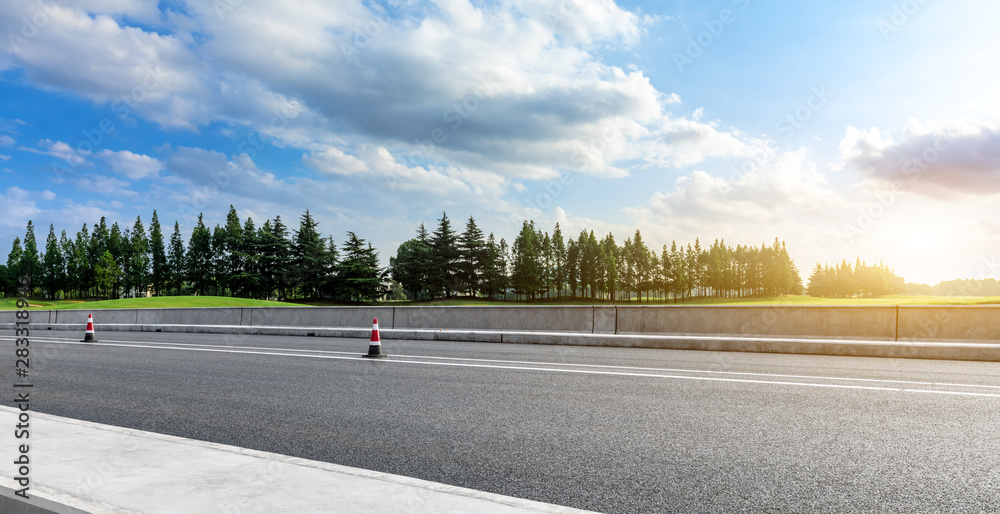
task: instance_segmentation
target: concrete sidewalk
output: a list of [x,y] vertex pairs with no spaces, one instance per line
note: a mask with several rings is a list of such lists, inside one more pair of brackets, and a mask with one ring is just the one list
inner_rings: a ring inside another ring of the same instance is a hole
[[[30,439],[14,440],[13,428],[17,423],[17,409],[0,406],[0,426],[11,428],[0,452],[0,511],[6,514],[65,513],[268,513],[343,512],[359,513],[404,512],[463,513],[575,513],[584,511],[400,476],[281,455],[30,412]],[[14,490],[22,488],[11,477],[16,472],[17,446],[30,440],[30,500],[26,502],[14,496]]]

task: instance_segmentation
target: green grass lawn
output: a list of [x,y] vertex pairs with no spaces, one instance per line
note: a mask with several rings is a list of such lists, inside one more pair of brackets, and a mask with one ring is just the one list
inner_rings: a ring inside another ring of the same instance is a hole
[[[297,303],[256,300],[241,298],[202,296],[167,296],[163,297],[141,298],[110,300],[57,300],[53,301],[41,300],[29,300],[31,307],[42,310],[67,309],[104,309],[127,308],[167,308],[190,307],[233,307],[256,306],[294,306],[303,305]],[[16,310],[16,301],[12,299],[1,299],[0,304],[0,310]]]
[[[163,308],[194,307],[291,306],[345,305],[325,300],[298,300],[287,302],[268,301],[239,298],[206,296],[173,296],[163,297],[92,301],[86,300],[30,300],[31,308],[44,310],[55,309]],[[984,297],[959,297],[893,295],[876,298],[820,298],[804,296],[789,296],[773,298],[696,298],[676,305],[957,305],[1000,304],[1000,296]],[[592,301],[587,298],[574,298],[565,297],[523,302],[505,302],[496,300],[465,298],[415,302],[387,302],[373,305],[397,306],[419,305],[442,306],[540,305],[612,305],[605,301]],[[15,299],[0,299],[0,310],[16,310]],[[625,302],[618,305],[666,305],[655,299],[651,302]]]

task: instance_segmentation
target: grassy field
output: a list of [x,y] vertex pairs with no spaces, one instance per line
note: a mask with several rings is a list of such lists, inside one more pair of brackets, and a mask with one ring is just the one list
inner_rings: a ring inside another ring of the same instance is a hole
[[[29,300],[32,308],[43,310],[66,309],[104,309],[127,308],[166,308],[189,307],[232,307],[255,306],[292,306],[303,305],[298,303],[257,300],[241,298],[202,296],[173,296],[169,297],[138,298],[113,300],[57,300],[53,301],[39,300]],[[0,304],[0,310],[16,310],[15,300],[11,299],[1,299]]]
[[[51,309],[163,308],[192,307],[294,306],[344,305],[324,300],[319,301],[309,300],[283,302],[207,296],[175,296],[163,297],[91,301],[81,300],[58,300],[54,301],[30,300],[31,308],[44,310]],[[1000,296],[984,297],[954,297],[894,295],[877,298],[820,298],[804,296],[790,296],[771,298],[698,298],[676,305],[894,305],[961,305],[1000,304]],[[565,297],[527,302],[513,302],[468,298],[447,299],[428,302],[386,302],[377,305],[394,306],[420,305],[451,306],[526,305],[610,305],[610,302]],[[10,299],[0,299],[0,310],[16,310],[15,300]],[[618,305],[665,305],[657,299],[652,302],[625,302]]]

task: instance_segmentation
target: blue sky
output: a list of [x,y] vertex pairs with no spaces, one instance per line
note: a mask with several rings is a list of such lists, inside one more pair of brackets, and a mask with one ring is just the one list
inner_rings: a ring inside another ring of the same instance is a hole
[[220,225],[230,204],[258,225],[278,214],[293,227],[306,207],[318,217],[321,231],[341,240],[348,229],[375,243],[385,261],[423,220],[432,226],[443,209],[459,223],[472,214],[484,229],[510,239],[525,218],[572,235],[585,228],[623,240],[638,228],[648,245],[723,238],[731,245],[785,240],[805,277],[817,261],[885,260],[910,282],[1000,276],[1000,103],[1000,37],[991,25],[1000,13],[995,2],[918,0],[825,2],[552,0],[327,2],[87,0],[18,1],[0,12],[0,242],[4,253],[32,218],[42,245],[49,223],[72,234],[102,217],[130,226],[138,214],[147,224],[154,208],[164,226],[179,221],[186,236],[199,212]]

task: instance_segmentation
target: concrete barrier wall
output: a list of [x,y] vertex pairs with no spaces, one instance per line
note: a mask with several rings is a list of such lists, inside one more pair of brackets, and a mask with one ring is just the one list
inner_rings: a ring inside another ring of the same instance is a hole
[[895,340],[896,320],[896,308],[892,306],[832,306],[618,306],[617,311],[617,334],[720,334],[754,336],[836,337]]
[[550,331],[592,333],[594,329],[594,307],[590,306],[470,306],[436,307],[395,307],[395,320],[392,328],[401,329],[456,329]]
[[244,308],[176,308],[154,309],[138,309],[137,323],[142,325],[151,324],[183,324],[206,325],[241,325],[244,315]]
[[[125,309],[31,311],[31,324],[75,325],[84,328],[88,314],[93,313],[96,325],[212,325],[254,327],[313,327],[368,329],[373,318],[379,318],[382,329],[415,330],[558,332],[614,335],[668,335],[672,334],[836,338],[913,341],[928,340],[969,340],[1000,342],[1000,306],[745,306],[552,306],[408,307],[284,307]],[[0,323],[11,326],[15,321],[15,311],[0,311]]]
[[994,305],[987,306],[899,306],[899,339],[904,341],[909,340],[977,340],[1000,341],[1000,306]]
[[[94,318],[95,324],[137,324],[138,320],[138,311],[147,309],[107,309],[87,310],[82,309],[78,310],[61,310],[51,311],[52,315],[49,322],[55,324],[78,324],[82,327],[86,325],[88,318],[88,314],[93,314]],[[157,311],[159,316],[163,312],[171,309],[150,309]]]
[[373,319],[378,317],[381,328],[392,328],[393,312],[393,307],[256,307],[245,309],[249,312],[244,313],[243,326],[295,326],[371,328]]

